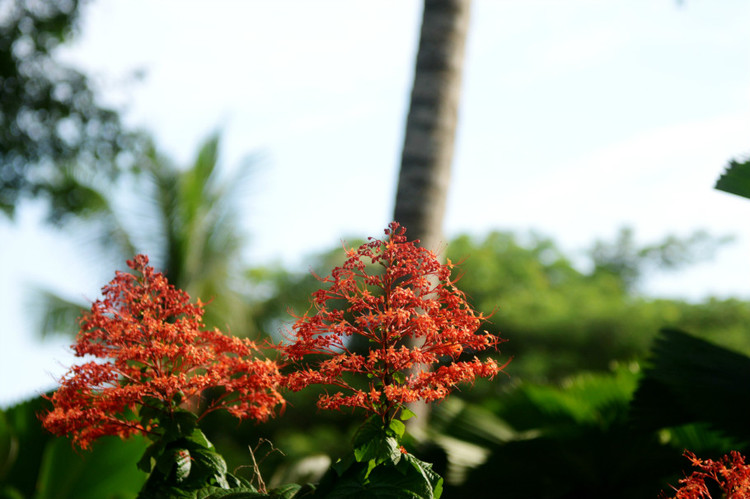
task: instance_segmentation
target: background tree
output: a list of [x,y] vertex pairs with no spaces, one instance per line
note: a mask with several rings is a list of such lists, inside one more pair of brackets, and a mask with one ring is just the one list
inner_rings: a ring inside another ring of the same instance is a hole
[[123,167],[139,156],[146,142],[145,136],[125,129],[117,112],[99,102],[90,80],[78,70],[59,61],[55,56],[56,49],[71,38],[77,25],[83,3],[79,0],[50,0],[43,2],[28,0],[11,0],[4,3],[0,20],[0,211],[12,216],[19,201],[25,196],[47,197],[51,202],[51,219],[57,222],[67,214],[85,212],[92,209],[93,200],[90,192],[75,181],[78,176],[112,178]]
[[672,235],[666,236],[660,243],[638,247],[632,228],[625,227],[620,230],[616,240],[611,242],[597,240],[589,251],[596,273],[609,273],[618,276],[628,290],[636,290],[644,275],[654,271],[677,270],[689,264],[710,259],[719,247],[731,241],[731,237],[714,238],[704,231],[697,231],[685,239]]
[[425,248],[435,251],[442,240],[442,228],[450,177],[458,115],[464,55],[470,16],[470,0],[425,0],[410,105],[405,129],[404,142],[393,218],[407,229],[407,236],[411,239],[419,239]]
[[[422,22],[409,110],[406,124],[393,219],[407,229],[407,237],[411,240],[418,239],[423,247],[436,252],[443,239],[443,224],[457,124],[465,44],[469,25],[470,0],[424,0]],[[407,422],[413,429],[426,421],[428,410],[423,404],[415,403],[409,407],[418,417]]]
[[[239,223],[240,203],[252,164],[250,160],[240,165],[232,174],[223,175],[219,168],[219,136],[211,135],[200,148],[195,161],[187,168],[177,167],[168,159],[152,150],[147,160],[141,163],[142,174],[125,176],[121,185],[123,192],[113,195],[106,182],[82,184],[99,206],[95,216],[89,218],[82,229],[96,235],[102,241],[99,246],[118,269],[126,261],[138,252],[151,256],[155,268],[165,273],[169,280],[192,296],[211,303],[203,319],[209,327],[228,328],[233,334],[251,335],[247,294],[248,284],[243,277],[244,266],[242,255],[246,240]],[[76,318],[87,304],[70,302],[51,293],[45,293],[46,312],[43,316],[42,334],[59,331],[75,333]]]

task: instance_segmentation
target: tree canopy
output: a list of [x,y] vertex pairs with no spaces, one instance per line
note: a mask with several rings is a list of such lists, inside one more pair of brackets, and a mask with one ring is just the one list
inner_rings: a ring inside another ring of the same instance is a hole
[[89,77],[76,68],[61,61],[55,51],[75,34],[84,1],[78,0],[52,0],[41,2],[30,0],[12,0],[4,3],[0,18],[0,210],[11,217],[19,201],[26,196],[47,197],[51,202],[51,218],[57,222],[67,214],[84,212],[92,207],[92,197],[76,180],[81,177],[104,176],[110,179],[133,158],[137,157],[146,140],[144,136],[126,128],[116,110],[102,104]]

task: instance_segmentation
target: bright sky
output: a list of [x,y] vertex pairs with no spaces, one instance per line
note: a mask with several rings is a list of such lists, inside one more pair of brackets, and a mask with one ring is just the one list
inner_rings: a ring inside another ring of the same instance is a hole
[[[712,261],[676,275],[658,276],[647,283],[650,293],[698,299],[708,295],[750,297],[750,201],[711,188],[729,159],[750,154],[750,4],[745,0],[607,0],[475,0],[467,55],[459,135],[445,227],[449,237],[465,231],[480,236],[493,229],[548,234],[570,253],[583,250],[596,238],[613,239],[621,225],[633,226],[641,243],[654,242],[669,233],[688,236],[695,228],[738,238]],[[254,264],[279,258],[288,263],[301,263],[305,254],[337,245],[342,237],[380,235],[391,216],[421,11],[419,0],[356,2],[349,0],[289,1],[95,0],[89,4],[78,43],[64,54],[97,78],[112,100],[127,107],[127,119],[154,132],[158,144],[182,164],[191,161],[200,142],[214,129],[223,130],[223,163],[230,168],[248,154],[261,152],[266,159],[255,170],[245,222],[252,236],[250,254]],[[0,220],[0,257],[5,263],[0,286],[0,408],[50,387],[72,359],[66,354],[67,339],[40,344],[32,340],[34,308],[27,293],[30,283],[43,284],[72,295],[94,300],[115,269],[92,268],[73,239],[40,228],[38,214],[28,209],[15,225]],[[134,70],[145,70],[141,83],[124,83]]]

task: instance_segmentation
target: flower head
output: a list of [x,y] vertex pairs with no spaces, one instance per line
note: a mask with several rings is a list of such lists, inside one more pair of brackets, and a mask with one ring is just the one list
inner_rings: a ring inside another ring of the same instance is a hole
[[252,341],[224,335],[219,330],[202,330],[203,304],[190,302],[188,294],[170,285],[165,277],[150,267],[146,256],[139,255],[126,263],[136,274],[121,272],[103,289],[103,299],[94,302],[90,312],[81,317],[81,328],[73,347],[76,357],[89,356],[92,360],[73,367],[61,380],[61,386],[50,398],[55,408],[43,416],[43,425],[53,433],[71,435],[75,443],[84,448],[97,438],[106,435],[118,435],[124,438],[137,433],[158,432],[159,415],[169,414],[188,404],[197,404],[202,390],[214,387],[221,389],[201,414],[223,408],[239,419],[248,418],[262,421],[273,415],[274,408],[285,402],[277,390],[281,377],[274,361],[257,358],[258,348]]
[[[393,222],[385,232],[385,240],[371,239],[357,249],[348,249],[346,262],[320,281],[327,286],[313,294],[311,312],[297,319],[289,343],[282,347],[287,357],[302,366],[286,378],[286,386],[295,391],[313,384],[337,386],[338,391],[323,395],[317,405],[322,408],[360,407],[386,418],[404,404],[418,400],[433,401],[442,399],[460,383],[471,382],[478,377],[492,377],[502,369],[493,359],[481,360],[472,354],[488,349],[495,349],[500,338],[477,330],[486,317],[474,311],[451,277],[452,263],[442,264],[433,253],[407,240],[404,228]],[[367,341],[369,349],[362,353],[348,346],[354,337]]]
[[692,452],[686,450],[685,455],[698,470],[693,471],[691,475],[680,480],[681,487],[675,490],[674,499],[708,499],[712,497],[706,484],[707,480],[717,483],[726,499],[744,499],[750,497],[750,465],[746,464],[744,456],[738,452],[732,451],[719,460],[703,459],[699,458]]

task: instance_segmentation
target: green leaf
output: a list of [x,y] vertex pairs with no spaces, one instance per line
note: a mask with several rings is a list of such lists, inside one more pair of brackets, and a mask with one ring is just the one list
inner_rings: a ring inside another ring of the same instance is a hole
[[401,455],[399,443],[400,436],[398,430],[403,434],[403,423],[396,421],[392,428],[389,422],[389,427],[385,428],[378,416],[371,416],[358,430],[355,435],[353,444],[355,459],[359,462],[365,462],[370,460],[374,460],[376,464],[386,461],[389,461],[395,464],[399,461]]
[[409,409],[405,407],[403,407],[400,412],[400,416],[399,417],[402,421],[406,421],[417,415],[414,412]]
[[386,461],[392,462],[394,465],[399,461],[401,454],[398,442],[395,437],[378,435],[378,436],[367,441],[354,449],[355,459],[359,462],[363,462],[372,461],[376,464]]
[[192,451],[193,461],[193,465],[196,470],[197,474],[194,478],[203,482],[213,481],[217,485],[222,488],[229,489],[230,487],[227,478],[227,466],[223,457],[219,454],[210,450],[202,449],[196,449]]
[[197,427],[197,418],[195,414],[184,410],[179,410],[171,414],[159,418],[159,422],[162,432],[162,439],[166,442],[172,442],[184,438],[189,438]]
[[[415,490],[421,490],[430,497],[437,499],[441,496],[443,480],[439,475],[432,470],[432,464],[426,463],[420,460],[411,454],[406,454],[399,465],[402,470],[408,465],[410,469],[406,471],[405,476],[414,476],[411,482]],[[416,474],[408,472],[411,470],[415,470],[424,482],[419,481]]]
[[212,487],[207,487],[198,491],[195,496],[196,499],[252,499],[262,497],[268,498],[270,496],[261,493],[252,488],[232,489],[228,490],[210,486]]
[[[139,419],[142,425],[145,426],[149,425],[151,421],[157,418],[160,412],[156,407],[160,402],[150,397],[144,398],[144,404],[139,408],[138,413]],[[142,370],[146,368],[142,368]]]
[[303,486],[299,484],[286,484],[275,488],[268,492],[271,499],[295,499],[311,495],[314,491],[314,487],[310,485]]
[[693,423],[663,430],[659,433],[660,439],[674,448],[680,450],[689,449],[698,455],[709,455],[718,453],[725,454],[734,449],[742,448],[744,446],[735,439],[729,438],[722,432],[712,429],[707,423]]
[[750,160],[741,163],[734,160],[731,160],[724,174],[720,176],[716,183],[715,188],[722,191],[744,197],[750,199]]
[[363,481],[361,475],[349,482],[344,482],[334,489],[336,493],[325,497],[355,497],[426,499],[438,499],[442,493],[442,479],[438,476],[434,481],[434,486],[430,475],[420,466],[408,466],[404,469],[388,464],[376,467]]
[[212,443],[208,439],[205,435],[200,429],[196,427],[187,439],[192,442],[202,447],[209,449],[213,449],[214,447]]
[[190,452],[186,449],[180,449],[175,451],[174,450],[175,462],[175,479],[178,484],[186,481],[190,474],[192,461],[191,460]]
[[400,440],[403,436],[405,431],[405,424],[401,421],[396,419],[392,419],[389,424],[389,429],[395,434],[396,438]]
[[143,454],[137,463],[137,468],[147,473],[151,472],[153,468],[152,459],[154,460],[158,458],[158,457],[164,449],[164,444],[161,440],[157,440],[157,441],[148,446]]
[[356,497],[360,499],[377,498],[438,499],[442,493],[442,478],[433,471],[431,465],[423,462],[408,454],[398,461],[397,465],[390,461],[385,461],[374,466],[372,460],[365,462],[355,462],[342,473],[334,473],[330,470],[323,478],[315,492],[314,497],[332,499]]
[[[166,477],[170,476],[173,470],[175,470],[176,475],[182,475],[182,478],[177,481],[181,482],[185,480],[189,474],[190,460],[190,454],[187,449],[177,449],[170,449],[160,454],[156,459],[155,469],[157,470]],[[184,473],[184,466],[185,454],[187,454],[188,466],[187,473]],[[182,466],[182,471],[179,470]]]

